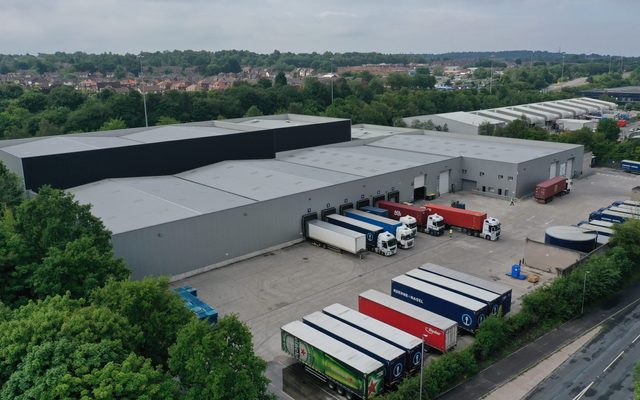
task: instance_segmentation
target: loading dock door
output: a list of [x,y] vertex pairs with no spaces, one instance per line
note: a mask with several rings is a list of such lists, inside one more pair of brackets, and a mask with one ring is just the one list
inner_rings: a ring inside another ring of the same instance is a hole
[[449,182],[449,178],[450,170],[446,170],[448,171],[441,172],[439,176],[439,192],[441,195],[449,192],[449,187],[450,189]]
[[425,198],[426,194],[426,175],[422,174],[417,176],[414,179],[414,196],[413,196],[415,200],[422,200]]
[[392,191],[387,194],[387,200],[390,201],[395,202],[399,202],[399,191]]
[[477,182],[475,181],[464,179],[462,181],[462,190],[467,191],[472,191],[476,189],[477,187]]
[[567,168],[566,175],[564,175],[568,178],[572,178],[573,176],[573,168],[574,160],[575,159],[571,158],[567,160]]
[[357,201],[356,204],[356,209],[359,210],[363,207],[368,206],[370,205],[370,201],[367,197],[366,199],[362,199]]
[[567,164],[565,163],[560,163],[559,177],[560,176],[566,176],[567,172]]
[[553,178],[557,176],[556,174],[557,170],[557,162],[553,162],[550,164],[549,171],[549,178]]

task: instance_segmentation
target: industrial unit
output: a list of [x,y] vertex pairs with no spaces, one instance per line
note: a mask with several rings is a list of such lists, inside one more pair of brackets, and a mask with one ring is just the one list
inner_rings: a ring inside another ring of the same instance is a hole
[[[530,194],[538,182],[557,175],[580,176],[584,147],[575,145],[437,132],[369,125],[352,127],[355,132],[352,140],[348,120],[290,115],[275,116],[119,131],[0,142],[0,158],[36,192],[41,183],[68,189],[80,203],[92,205],[92,211],[111,231],[115,254],[124,258],[133,270],[133,277],[137,279],[147,275],[169,275],[178,279],[305,240],[301,217],[306,214],[374,204],[378,200],[407,201],[463,189],[506,198]],[[376,137],[367,136],[363,131],[374,132]]]
[[480,125],[487,124],[498,127],[519,119],[524,119],[531,125],[543,127],[551,127],[560,119],[574,119],[595,112],[609,113],[618,107],[615,103],[585,97],[556,101],[551,101],[467,112],[455,112],[417,116],[402,118],[409,127],[415,125],[415,121],[423,123],[430,121],[435,125],[442,127],[446,124],[448,130],[452,132],[473,135],[478,135]]

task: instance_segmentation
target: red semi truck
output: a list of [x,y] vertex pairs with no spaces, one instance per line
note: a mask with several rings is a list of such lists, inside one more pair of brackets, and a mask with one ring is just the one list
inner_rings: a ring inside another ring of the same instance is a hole
[[429,214],[438,214],[444,218],[444,223],[448,226],[452,226],[459,227],[468,234],[482,237],[488,240],[498,240],[501,232],[501,226],[498,219],[492,217],[488,218],[486,213],[447,206],[428,203],[424,206]]
[[[413,230],[417,229],[421,232],[425,232],[435,236],[440,236],[444,230],[444,222],[442,217],[436,214],[429,214],[427,210],[423,207],[387,201],[377,201],[377,207],[387,210],[390,218],[404,222],[407,226]],[[407,219],[407,216],[412,218],[413,221]]]
[[563,176],[559,176],[543,181],[537,185],[534,191],[534,197],[536,201],[543,204],[553,200],[554,197],[566,194],[570,191],[569,184],[570,180]]
[[375,290],[369,290],[360,294],[358,300],[358,307],[360,312],[382,322],[395,327],[421,339],[427,345],[442,352],[446,352],[457,344],[457,323],[447,318]]

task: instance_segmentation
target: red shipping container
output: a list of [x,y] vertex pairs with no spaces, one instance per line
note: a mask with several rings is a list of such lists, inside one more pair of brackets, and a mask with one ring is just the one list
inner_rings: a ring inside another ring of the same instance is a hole
[[483,223],[487,218],[487,214],[482,212],[468,210],[442,205],[430,204],[426,204],[425,207],[429,214],[437,214],[443,217],[445,224],[464,228],[481,232],[483,227]]
[[380,208],[386,209],[389,213],[389,217],[398,221],[400,217],[408,215],[414,217],[416,221],[419,226],[426,226],[427,220],[429,214],[425,208],[412,205],[406,205],[401,203],[397,203],[389,201],[378,201],[376,205]]
[[449,319],[375,290],[369,290],[359,295],[358,302],[359,311],[364,314],[402,330],[423,340],[427,346],[434,348],[444,353],[457,344],[457,323]]
[[559,193],[564,192],[567,188],[567,178],[563,176],[557,176],[559,177],[552,178],[542,182],[537,185],[534,191],[534,197],[538,202],[542,202],[546,203],[551,198]]

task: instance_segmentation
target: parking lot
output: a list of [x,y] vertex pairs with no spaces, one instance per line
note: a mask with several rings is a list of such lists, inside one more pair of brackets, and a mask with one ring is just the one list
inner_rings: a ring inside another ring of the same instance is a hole
[[[486,212],[502,222],[502,235],[500,241],[492,242],[453,231],[453,236],[433,237],[419,233],[413,249],[400,251],[394,257],[384,257],[370,253],[362,260],[348,254],[341,254],[306,243],[302,243],[176,282],[172,286],[191,285],[197,288],[199,297],[219,310],[221,314],[235,313],[252,329],[255,351],[268,362],[267,376],[272,380],[271,390],[282,398],[334,398],[332,393],[323,391],[296,366],[291,366],[295,361],[280,351],[280,326],[336,302],[357,309],[357,294],[371,288],[390,293],[390,279],[428,262],[438,264],[489,279],[497,280],[513,288],[513,311],[519,310],[521,297],[535,286],[529,282],[510,279],[507,275],[511,265],[523,257],[524,239],[544,240],[544,231],[548,226],[574,224],[587,218],[590,211],[609,205],[612,201],[629,198],[632,187],[640,185],[640,177],[607,169],[596,169],[594,174],[575,181],[572,193],[547,204],[538,204],[532,198],[520,200],[512,207],[507,200],[487,197],[467,192],[448,194],[437,199],[435,203],[448,204],[454,199],[466,203],[466,208]],[[544,283],[553,276],[536,272]],[[463,344],[471,341],[472,337],[463,335],[461,339]],[[251,227],[247,226],[247,234],[251,235]]]

